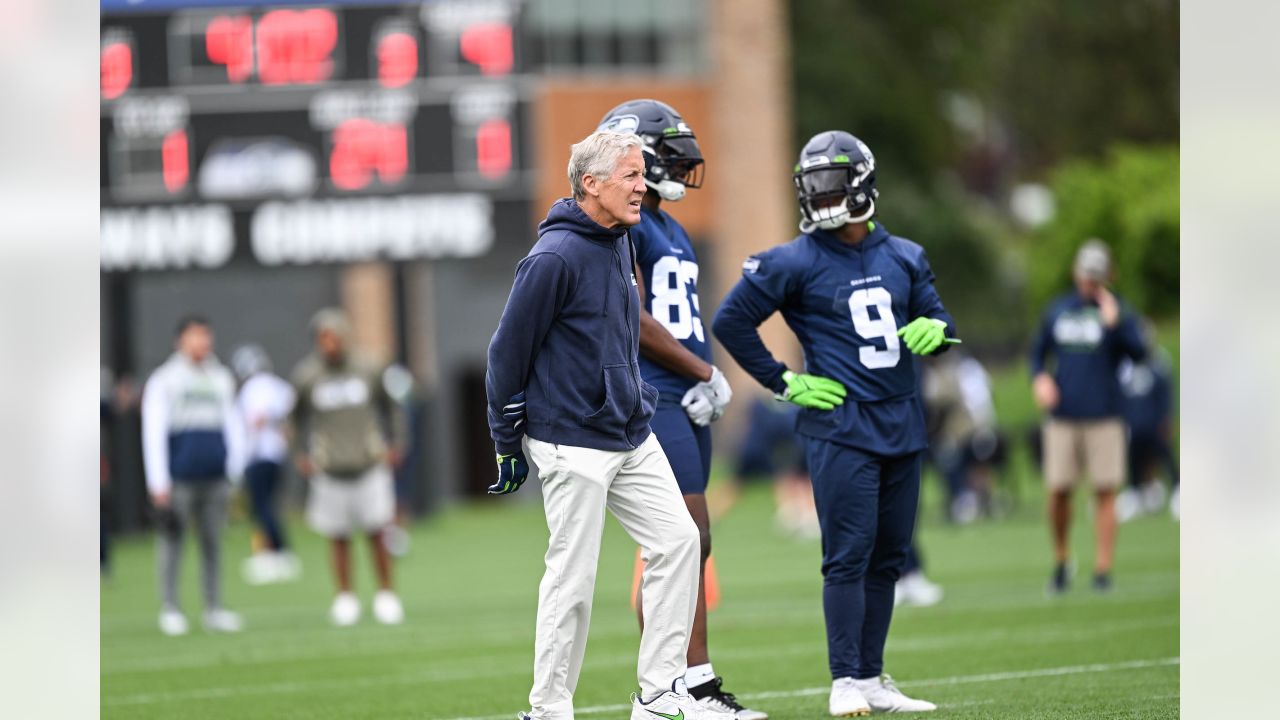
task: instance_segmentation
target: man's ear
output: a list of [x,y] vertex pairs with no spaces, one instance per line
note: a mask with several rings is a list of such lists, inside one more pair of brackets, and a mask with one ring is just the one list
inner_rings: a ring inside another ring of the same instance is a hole
[[588,174],[583,176],[582,181],[582,185],[585,195],[593,197],[598,197],[600,192],[600,183],[594,175]]

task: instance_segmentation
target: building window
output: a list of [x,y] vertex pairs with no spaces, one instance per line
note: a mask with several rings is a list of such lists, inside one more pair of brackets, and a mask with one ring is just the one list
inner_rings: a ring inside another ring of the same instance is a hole
[[554,74],[606,74],[639,72],[678,76],[698,75],[705,72],[707,55],[706,0],[527,0],[524,14],[527,62],[529,69]]

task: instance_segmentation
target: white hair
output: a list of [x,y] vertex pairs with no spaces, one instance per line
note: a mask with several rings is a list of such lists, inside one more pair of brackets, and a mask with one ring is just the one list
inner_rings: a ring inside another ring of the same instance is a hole
[[568,175],[574,199],[582,200],[586,195],[582,180],[588,175],[604,180],[611,176],[621,158],[632,147],[642,147],[642,141],[638,135],[598,130],[572,146],[568,169]]

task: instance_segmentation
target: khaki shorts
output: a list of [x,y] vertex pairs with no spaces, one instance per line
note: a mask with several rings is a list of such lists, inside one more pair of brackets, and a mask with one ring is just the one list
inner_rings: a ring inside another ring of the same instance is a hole
[[1069,490],[1087,473],[1095,490],[1118,490],[1123,484],[1126,471],[1126,429],[1122,420],[1117,418],[1094,420],[1069,420],[1050,418],[1043,424],[1043,443],[1044,473],[1047,487],[1052,491]]
[[392,474],[388,466],[379,463],[357,478],[345,479],[318,474],[311,478],[306,513],[308,524],[319,534],[332,538],[346,537],[356,533],[366,534],[381,530],[391,523],[394,517],[395,498]]

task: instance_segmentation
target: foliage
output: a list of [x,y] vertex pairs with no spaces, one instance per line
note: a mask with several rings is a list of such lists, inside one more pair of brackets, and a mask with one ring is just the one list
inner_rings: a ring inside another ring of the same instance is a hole
[[1078,161],[1065,164],[1052,175],[1051,185],[1058,205],[1054,219],[1040,232],[1028,255],[1029,291],[1033,312],[1038,312],[1052,296],[1069,285],[1071,263],[1078,247],[1086,238],[1099,237],[1111,246],[1116,275],[1115,286],[1120,295],[1142,312],[1162,318],[1177,314],[1179,285],[1179,155],[1176,148],[1118,147],[1102,162]]

